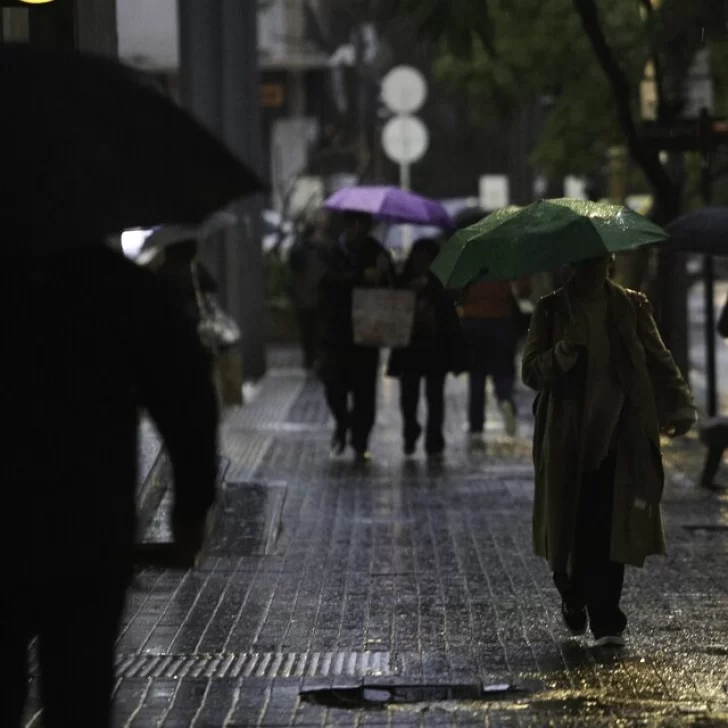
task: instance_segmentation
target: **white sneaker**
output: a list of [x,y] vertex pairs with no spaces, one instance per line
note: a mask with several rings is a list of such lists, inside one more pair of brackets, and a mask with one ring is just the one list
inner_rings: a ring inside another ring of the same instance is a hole
[[595,640],[595,647],[613,647],[617,648],[625,646],[625,638],[621,635],[605,635]]
[[514,406],[512,402],[506,401],[501,404],[501,410],[504,421],[506,434],[510,437],[514,437],[517,433],[517,420]]

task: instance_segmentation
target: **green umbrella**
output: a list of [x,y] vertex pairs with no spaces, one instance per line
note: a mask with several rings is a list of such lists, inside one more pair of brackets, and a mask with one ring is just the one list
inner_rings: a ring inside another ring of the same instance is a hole
[[512,206],[495,212],[475,224],[457,231],[446,243],[431,268],[446,288],[460,289],[475,281],[498,280],[512,280],[522,275],[557,269],[566,264],[664,241],[669,237],[667,233],[644,217],[624,206],[564,198],[540,201],[522,208]]

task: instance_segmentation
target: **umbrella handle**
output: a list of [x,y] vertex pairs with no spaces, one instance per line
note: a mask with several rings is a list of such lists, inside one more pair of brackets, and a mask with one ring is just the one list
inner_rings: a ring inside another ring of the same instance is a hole
[[571,297],[568,291],[566,291],[566,297],[565,295],[567,309],[569,320],[569,325],[573,322],[575,318],[571,302]]

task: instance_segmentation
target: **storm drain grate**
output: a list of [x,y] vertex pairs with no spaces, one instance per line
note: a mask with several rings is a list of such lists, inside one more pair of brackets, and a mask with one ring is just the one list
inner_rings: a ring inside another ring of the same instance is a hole
[[116,663],[117,678],[231,678],[248,677],[271,678],[338,677],[382,677],[393,676],[400,672],[397,658],[390,652],[324,652],[280,653],[269,652],[265,653],[236,653],[191,655],[177,654],[118,655]]

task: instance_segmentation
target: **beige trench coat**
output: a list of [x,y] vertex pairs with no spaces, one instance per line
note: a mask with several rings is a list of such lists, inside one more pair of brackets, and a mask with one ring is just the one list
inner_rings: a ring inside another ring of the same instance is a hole
[[[664,481],[659,429],[677,420],[694,418],[695,409],[690,391],[659,334],[646,296],[608,282],[609,332],[614,369],[627,398],[617,437],[617,466],[615,480],[611,557],[616,562],[642,566],[647,555],[664,553],[665,547],[660,505]],[[573,554],[575,525],[583,474],[582,469],[583,447],[581,422],[584,414],[587,352],[583,349],[576,365],[566,373],[561,371],[553,348],[562,338],[569,321],[571,286],[567,286],[541,299],[535,310],[522,363],[523,381],[538,393],[534,406],[535,424],[533,455],[535,470],[535,494],[533,518],[533,552],[548,560],[553,571],[569,571]]]

